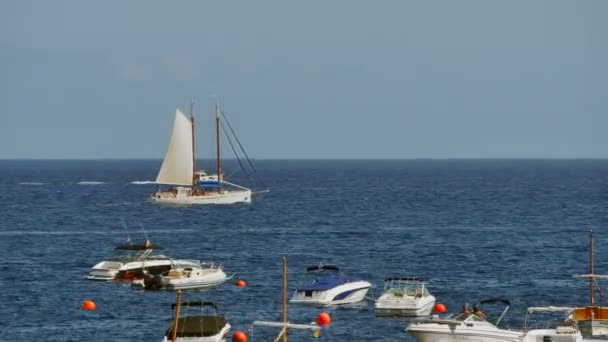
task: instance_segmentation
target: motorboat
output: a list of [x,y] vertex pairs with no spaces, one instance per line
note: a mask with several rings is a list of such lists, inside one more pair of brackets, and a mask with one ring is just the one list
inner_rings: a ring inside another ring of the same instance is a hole
[[[296,324],[289,321],[287,316],[288,312],[287,307],[287,261],[286,257],[283,257],[282,278],[283,278],[282,285],[282,321],[264,321],[258,320],[254,321],[248,330],[251,334],[251,342],[255,341],[255,337],[254,330],[261,328],[269,328],[280,329],[278,334],[274,336],[269,340],[274,341],[287,341],[287,335],[289,330],[305,330],[312,331],[315,338],[319,338],[321,329],[328,324],[331,320],[328,315],[326,320],[322,321],[317,317],[317,324],[313,323],[305,324]],[[268,341],[267,336],[261,335],[263,341]],[[233,341],[237,340],[233,335]]]
[[145,277],[152,276],[161,275],[168,272],[174,268],[195,268],[200,267],[200,260],[186,259],[175,259],[165,256],[152,256],[144,259],[129,262],[121,266],[115,278],[116,281],[143,281]]
[[329,305],[348,304],[362,301],[371,287],[371,283],[340,274],[339,268],[333,265],[322,265],[308,267],[306,272],[312,272],[319,273],[315,281],[310,284],[297,288],[289,303],[323,305]]
[[492,298],[479,301],[479,308],[485,304],[498,303],[505,304],[505,308],[495,322],[489,322],[481,310],[470,312],[465,304],[462,311],[456,314],[451,314],[443,318],[434,316],[429,319],[410,323],[405,332],[412,334],[417,342],[449,342],[453,341],[466,342],[503,342],[507,341],[514,342],[522,342],[525,335],[523,331],[517,331],[499,328],[498,326],[504,317],[510,306],[510,301],[505,299],[497,298]]
[[[220,315],[218,307],[215,303],[206,301],[193,301],[181,302],[181,292],[178,292],[178,302],[172,305],[172,309],[174,312],[174,319],[170,326],[167,328],[163,342],[168,342],[172,341],[181,342],[225,342],[231,326],[223,315]],[[191,311],[198,308],[201,313],[194,315],[187,314],[180,317],[180,310],[186,310]],[[205,312],[211,310],[210,314]]]
[[108,281],[115,280],[121,268],[127,264],[135,262],[140,262],[147,259],[153,259],[158,260],[165,259],[169,262],[169,259],[162,255],[154,255],[155,251],[162,250],[161,246],[151,244],[149,240],[145,243],[140,245],[123,245],[115,247],[112,257],[108,260],[100,262],[93,266],[84,278],[89,280]]
[[575,308],[572,313],[572,319],[576,321],[581,333],[586,337],[608,337],[608,307],[599,305],[596,303],[595,292],[599,287],[597,281],[599,279],[604,279],[608,278],[608,275],[594,274],[593,239],[593,232],[589,231],[589,274],[574,275],[575,278],[588,279],[589,285],[589,303],[587,306]]
[[431,314],[435,303],[435,297],[429,293],[426,287],[427,283],[415,277],[389,277],[384,280],[384,288],[383,293],[375,302],[376,315],[383,316],[427,316]]
[[[569,307],[558,307],[550,306],[548,307],[531,307],[527,309],[524,325],[525,337],[524,335],[523,342],[544,342],[548,341],[565,342],[583,342],[583,337],[572,317],[573,308]],[[552,313],[558,313],[565,314],[565,319],[562,317],[559,324],[554,328],[544,328],[530,329],[530,318],[532,314],[550,314]]]
[[143,281],[137,283],[147,289],[185,290],[190,289],[197,289],[215,287],[225,282],[227,278],[222,266],[214,263],[202,263],[197,266],[185,265],[176,263],[170,271],[154,275],[145,275]]

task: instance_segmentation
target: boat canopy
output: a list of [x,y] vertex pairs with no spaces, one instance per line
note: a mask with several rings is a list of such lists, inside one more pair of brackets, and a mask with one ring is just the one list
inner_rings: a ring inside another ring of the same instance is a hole
[[346,276],[340,275],[328,275],[317,278],[313,283],[299,287],[296,291],[323,291],[331,289],[340,285],[354,281],[355,279]]
[[[176,337],[205,337],[214,336],[220,333],[223,328],[227,323],[226,319],[221,316],[215,316],[211,315],[209,316],[187,316],[178,319],[176,333]],[[173,332],[173,323],[167,330],[165,336],[172,336]]]
[[[208,306],[213,307],[217,312],[218,308],[217,306],[214,302],[204,301],[188,301],[186,302],[182,302],[181,305],[183,307],[202,306]],[[176,303],[172,304],[172,309],[174,309],[176,305]]]
[[415,282],[425,282],[425,280],[415,277],[388,277],[384,279],[385,282],[396,281]]
[[307,267],[307,272],[320,271],[328,271],[339,272],[339,268],[337,266],[333,265],[327,265],[321,264],[319,265],[318,265]]
[[220,182],[216,180],[200,180],[196,182],[199,187],[204,188],[221,188],[222,186],[221,182]]
[[510,300],[502,298],[488,298],[480,301],[479,304],[499,303],[502,303],[508,306],[510,306],[511,305]]
[[527,310],[528,313],[541,312],[564,312],[568,313],[574,310],[574,308],[570,307],[560,307],[550,306],[548,307],[529,307]]
[[152,244],[144,244],[142,245],[130,245],[118,246],[113,250],[129,250],[133,251],[148,250],[160,250],[164,249],[161,246]]

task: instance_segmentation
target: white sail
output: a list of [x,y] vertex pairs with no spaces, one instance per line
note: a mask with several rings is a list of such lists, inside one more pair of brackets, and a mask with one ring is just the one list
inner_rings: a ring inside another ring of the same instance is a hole
[[165,157],[155,182],[159,184],[184,185],[192,185],[193,179],[193,147],[192,122],[177,108],[170,143]]

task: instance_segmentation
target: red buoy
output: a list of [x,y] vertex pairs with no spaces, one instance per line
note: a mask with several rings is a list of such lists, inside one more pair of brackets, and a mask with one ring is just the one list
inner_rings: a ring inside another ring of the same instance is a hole
[[434,306],[434,311],[436,312],[443,313],[447,312],[447,310],[444,304],[439,303]]
[[247,341],[247,337],[246,334],[241,331],[235,331],[232,337],[232,342],[245,342]]
[[82,309],[87,310],[95,310],[96,308],[96,304],[91,300],[85,300],[82,304]]
[[240,287],[244,287],[246,286],[246,282],[243,280],[240,279],[238,280],[234,283],[236,285],[234,286]]
[[331,319],[330,315],[324,312],[322,312],[318,314],[316,318],[316,321],[319,326],[324,326],[328,325],[331,321]]

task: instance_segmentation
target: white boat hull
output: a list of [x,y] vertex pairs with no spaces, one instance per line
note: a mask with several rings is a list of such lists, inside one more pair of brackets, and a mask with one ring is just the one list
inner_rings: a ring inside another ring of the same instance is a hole
[[[231,327],[230,324],[226,324],[222,329],[217,335],[201,337],[177,337],[175,342],[225,342],[228,334]],[[171,337],[167,338],[166,335],[162,342],[171,342]]]
[[102,261],[95,265],[83,278],[88,280],[103,281],[112,281],[116,276],[119,270],[123,265],[123,263],[114,261]]
[[431,314],[435,302],[435,298],[433,295],[418,298],[410,297],[396,297],[391,294],[383,294],[375,303],[376,315],[381,316],[427,316]]
[[583,338],[581,334],[578,330],[573,328],[563,327],[564,329],[556,328],[558,329],[538,329],[532,330],[528,332],[522,342],[544,342],[548,341],[557,342],[582,342]]
[[[371,287],[370,283],[366,281],[354,281],[334,287],[328,290],[320,291],[296,291],[290,300],[290,303],[299,304],[324,305],[335,305],[356,303],[364,300],[367,293]],[[312,292],[310,296],[306,296],[306,292]]]
[[473,324],[464,324],[453,326],[447,324],[429,323],[413,323],[407,328],[407,332],[413,336],[417,342],[452,342],[456,341],[461,342],[523,342],[524,333],[520,331],[513,331],[500,329],[486,322],[477,322]]
[[608,320],[580,320],[576,322],[581,332],[584,336],[608,336]]
[[194,274],[190,277],[173,278],[167,276],[162,278],[164,285],[167,290],[194,289],[208,288],[217,286],[223,283],[227,280],[226,274],[220,269],[203,269],[201,274]]
[[177,194],[177,195],[165,192],[157,192],[150,198],[153,202],[161,204],[186,205],[209,204],[226,204],[247,203],[251,203],[252,191],[250,190],[224,190],[220,193],[214,192],[210,192],[203,195]]

